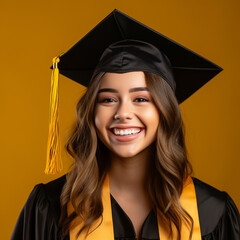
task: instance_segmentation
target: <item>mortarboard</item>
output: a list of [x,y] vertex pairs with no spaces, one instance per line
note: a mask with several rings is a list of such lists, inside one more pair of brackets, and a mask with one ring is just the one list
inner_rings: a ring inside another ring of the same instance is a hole
[[69,50],[60,57],[60,61],[58,65],[61,74],[85,86],[87,86],[103,52],[109,45],[122,40],[131,39],[144,41],[153,45],[163,52],[167,56],[171,63],[176,84],[176,96],[180,104],[181,103],[222,70],[220,67],[170,39],[146,26],[123,13],[117,10],[114,10]]
[[179,104],[189,97],[217,74],[222,70],[222,68],[161,34],[119,11],[115,9],[69,50],[62,55],[53,59],[53,68],[51,88],[50,105],[49,135],[48,139],[47,160],[46,173],[53,173],[58,172],[61,168],[60,162],[55,160],[60,157],[60,151],[58,121],[58,72],[63,75],[87,87],[92,78],[99,72],[116,72],[143,71],[152,72],[161,76],[170,85],[174,92]]

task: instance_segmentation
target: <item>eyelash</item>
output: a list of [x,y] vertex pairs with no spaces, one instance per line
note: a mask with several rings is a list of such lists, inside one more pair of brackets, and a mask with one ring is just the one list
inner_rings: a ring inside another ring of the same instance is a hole
[[[107,103],[116,102],[116,100],[112,98],[105,98],[99,101],[101,103]],[[134,101],[135,102],[149,102],[149,100],[145,98],[141,97],[137,97],[139,98],[135,98]]]
[[[99,101],[101,103],[105,103],[114,102],[115,101],[116,103],[116,100],[112,98],[105,98]],[[110,102],[110,100],[111,100],[111,101]]]
[[[145,98],[141,97],[134,99],[137,100],[137,99],[140,100],[141,98],[141,101],[136,101],[138,102],[149,102],[149,100]],[[144,101],[142,101],[142,100],[143,100]]]

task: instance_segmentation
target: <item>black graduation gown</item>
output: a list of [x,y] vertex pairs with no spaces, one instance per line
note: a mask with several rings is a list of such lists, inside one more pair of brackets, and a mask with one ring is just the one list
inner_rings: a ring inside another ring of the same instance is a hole
[[[58,221],[60,214],[60,204],[59,200],[62,188],[66,180],[66,176],[64,176],[46,184],[40,184],[35,186],[20,214],[12,235],[11,240],[60,240],[60,230],[58,226]],[[240,216],[236,206],[228,194],[220,191],[193,177],[194,186],[195,185],[201,232],[203,240],[240,240]],[[112,211],[115,240],[135,240],[135,232],[132,222],[113,197],[111,196]],[[141,235],[141,239],[148,240],[159,240],[157,221],[157,217],[152,210],[147,217],[142,227]],[[63,240],[69,240],[68,237]]]

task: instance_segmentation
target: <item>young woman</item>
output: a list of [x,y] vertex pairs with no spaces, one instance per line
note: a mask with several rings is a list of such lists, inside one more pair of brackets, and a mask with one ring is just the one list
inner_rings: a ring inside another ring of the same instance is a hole
[[[66,145],[69,153],[74,158],[74,165],[68,175],[47,184],[40,184],[35,187],[21,213],[12,236],[12,240],[19,239],[95,239],[121,240],[140,239],[150,240],[165,239],[202,239],[206,240],[217,239],[239,239],[240,229],[240,223],[238,210],[227,193],[221,192],[197,179],[191,177],[191,166],[188,160],[185,144],[183,124],[178,104],[185,99],[204,83],[199,83],[200,79],[192,85],[185,81],[193,76],[192,67],[180,69],[177,65],[177,59],[185,63],[189,61],[172,53],[180,52],[175,47],[167,54],[173,43],[161,50],[149,40],[141,39],[136,34],[133,38],[118,41],[114,40],[106,45],[104,40],[100,58],[92,64],[93,68],[90,72],[88,89],[77,105],[77,121],[76,126]],[[113,16],[115,22],[118,17],[118,29],[121,29],[121,36],[125,35],[123,21],[134,21],[116,10],[94,29],[97,33],[100,28],[102,33],[106,27],[101,27]],[[60,72],[75,79],[77,72],[69,73],[66,69],[70,54],[61,57],[59,65]],[[198,58],[195,68],[198,76],[205,76],[208,62],[201,65]],[[74,57],[79,44],[82,46],[81,53],[86,49],[86,38],[73,47]],[[71,71],[80,61],[74,59],[71,63]],[[86,65],[80,71],[87,79]],[[164,46],[166,38],[162,39],[160,45]],[[87,37],[94,39],[92,31]],[[175,55],[173,61],[170,55]],[[205,71],[202,75],[199,69]],[[135,30],[140,26],[134,26]],[[85,57],[84,62],[89,61]]]

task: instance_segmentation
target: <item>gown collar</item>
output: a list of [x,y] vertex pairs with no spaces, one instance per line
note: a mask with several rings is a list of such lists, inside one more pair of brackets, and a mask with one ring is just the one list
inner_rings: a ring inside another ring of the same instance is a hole
[[[113,219],[111,203],[111,198],[109,184],[109,179],[108,175],[106,175],[102,190],[102,196],[103,210],[102,219],[99,219],[93,223],[90,229],[90,234],[85,238],[86,233],[81,234],[76,240],[84,240],[82,239],[91,240],[106,239],[110,240],[114,240],[114,234]],[[192,240],[201,240],[201,236],[199,220],[195,188],[191,177],[189,176],[186,181],[184,185],[183,191],[181,195],[180,200],[182,207],[190,214],[193,219],[194,223]],[[75,240],[78,232],[82,228],[83,223],[78,216],[71,225],[70,234],[70,240]],[[161,240],[169,240],[169,234],[167,230],[162,226],[161,219],[157,218],[159,236]],[[187,225],[183,222],[181,233],[181,239],[189,239],[189,230]],[[71,204],[69,202],[68,207],[68,214],[71,214],[74,210]],[[176,231],[173,227],[174,240],[176,237]]]

